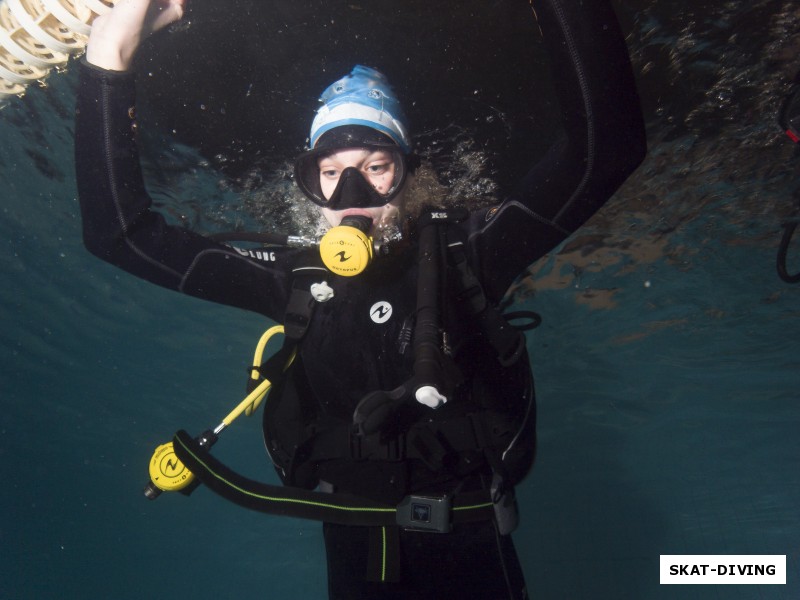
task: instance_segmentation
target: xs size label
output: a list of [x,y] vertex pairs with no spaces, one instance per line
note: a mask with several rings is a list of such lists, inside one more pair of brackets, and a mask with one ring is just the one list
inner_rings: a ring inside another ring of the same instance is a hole
[[786,584],[786,555],[660,555],[660,584]]

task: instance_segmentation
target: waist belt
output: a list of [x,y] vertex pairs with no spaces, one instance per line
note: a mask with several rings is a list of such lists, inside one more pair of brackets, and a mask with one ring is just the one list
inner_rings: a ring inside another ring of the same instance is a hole
[[233,471],[208,453],[186,431],[179,431],[174,438],[174,453],[200,481],[217,494],[241,506],[264,513],[301,518],[345,525],[378,526],[399,526],[409,529],[447,532],[451,524],[485,521],[494,518],[495,506],[489,489],[460,493],[454,496],[408,496],[397,506],[382,505],[357,496],[341,493],[326,493],[262,483],[247,478]]

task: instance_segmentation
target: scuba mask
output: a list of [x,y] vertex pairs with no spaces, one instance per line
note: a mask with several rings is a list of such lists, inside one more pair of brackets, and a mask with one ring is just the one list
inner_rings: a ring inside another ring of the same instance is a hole
[[[378,132],[365,127],[351,126],[331,131],[318,147],[299,156],[295,162],[295,179],[300,190],[313,202],[319,206],[332,209],[381,207],[395,198],[403,187],[409,170],[408,160],[400,148]],[[349,166],[341,171],[335,187],[328,197],[323,193],[321,179],[326,176],[321,170],[321,162],[340,151],[351,149],[362,149],[370,153],[380,153],[376,160],[371,159],[362,167]],[[371,176],[380,177],[382,168],[389,172],[392,178],[387,183],[384,191],[379,191],[370,180]],[[353,134],[352,129],[367,130]]]
[[[313,120],[309,135],[309,150],[295,160],[295,181],[302,192],[318,206],[334,210],[353,208],[380,208],[395,199],[403,188],[408,172],[417,166],[417,157],[411,153],[411,145],[402,108],[386,77],[377,70],[357,64],[351,72],[326,88],[319,98],[322,103]],[[390,237],[376,243],[369,234],[373,226],[370,218],[349,214],[338,227],[333,227],[320,241],[320,252],[323,261],[331,271],[343,276],[353,276],[360,273],[369,265],[375,250],[385,253]],[[381,153],[374,162],[368,154],[364,163],[347,165],[336,176],[339,165],[321,163],[341,150],[363,149],[369,153]],[[331,166],[330,172],[322,173],[320,166],[326,169]]]

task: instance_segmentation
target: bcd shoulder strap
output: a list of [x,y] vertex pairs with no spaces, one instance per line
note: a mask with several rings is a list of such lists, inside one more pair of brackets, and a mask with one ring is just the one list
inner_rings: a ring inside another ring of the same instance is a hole
[[483,333],[494,350],[501,365],[505,367],[511,366],[520,358],[525,348],[525,339],[521,332],[512,326],[503,316],[487,299],[481,284],[469,265],[463,241],[459,239],[454,241],[448,240],[448,256],[450,267],[454,269],[457,288],[454,300],[465,305],[469,314],[473,315]]
[[[304,337],[309,326],[317,303],[311,291],[311,284],[315,282],[321,277],[326,277],[331,275],[323,266],[296,266],[292,271],[292,278],[288,301],[283,320],[284,330],[284,342],[279,351],[272,356],[260,366],[255,369],[263,379],[267,379],[274,382],[280,377],[290,356]],[[248,394],[260,384],[261,379],[248,378]]]

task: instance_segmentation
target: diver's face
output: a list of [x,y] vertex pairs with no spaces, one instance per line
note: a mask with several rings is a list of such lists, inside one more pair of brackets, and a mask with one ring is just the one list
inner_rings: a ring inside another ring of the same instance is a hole
[[342,150],[320,158],[318,162],[321,190],[326,199],[330,199],[339,181],[342,172],[349,167],[356,168],[372,187],[379,193],[383,195],[388,193],[394,181],[395,173],[395,165],[392,153],[382,150],[353,148]]
[[[345,169],[354,168],[364,177],[365,181],[381,195],[389,194],[394,184],[397,166],[394,161],[394,153],[379,149],[355,148],[347,148],[319,158],[318,163],[321,192],[327,200],[334,192]],[[338,226],[344,217],[350,215],[363,215],[372,219],[373,229],[392,220],[399,220],[399,212],[402,205],[402,192],[385,205],[378,207],[367,207],[334,209],[325,207],[321,208],[324,218],[333,226]]]

